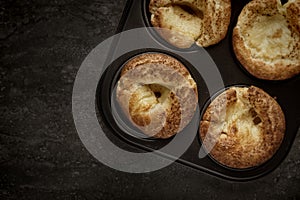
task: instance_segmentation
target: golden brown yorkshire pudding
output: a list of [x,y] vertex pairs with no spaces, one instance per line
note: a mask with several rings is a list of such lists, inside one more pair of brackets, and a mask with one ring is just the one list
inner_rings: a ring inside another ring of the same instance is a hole
[[135,57],[126,63],[122,70],[120,79],[119,79],[116,93],[117,99],[126,116],[129,118],[133,125],[140,129],[146,135],[158,138],[169,138],[182,130],[191,120],[197,107],[198,97],[197,87],[195,82],[188,71],[183,64],[174,58],[165,54],[157,53],[145,53]]
[[173,45],[180,48],[189,48],[194,43],[200,46],[205,47],[215,44],[222,40],[226,35],[230,21],[231,11],[231,5],[230,0],[155,0],[150,1],[149,9],[151,13],[151,22],[154,27],[159,27],[158,31],[164,39]]
[[233,31],[233,46],[236,56],[240,62],[250,74],[260,79],[271,80],[281,80],[290,78],[300,73],[300,0],[291,0],[282,6],[280,0],[253,0],[244,7],[238,19],[236,26]]
[[224,165],[233,168],[247,168],[257,166],[269,160],[275,153],[280,146],[284,136],[285,130],[285,119],[284,114],[279,105],[274,99],[261,89],[252,86],[250,87],[231,87],[213,100],[206,110],[201,120],[199,129],[201,138],[206,149],[215,160]]

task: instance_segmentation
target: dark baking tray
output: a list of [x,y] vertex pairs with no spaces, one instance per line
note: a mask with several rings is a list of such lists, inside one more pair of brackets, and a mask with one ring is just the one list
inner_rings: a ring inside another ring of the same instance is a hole
[[[230,24],[226,38],[218,44],[205,49],[216,64],[222,76],[225,88],[236,85],[253,85],[261,88],[275,98],[282,108],[286,118],[286,132],[282,144],[276,154],[269,160],[260,166],[241,170],[228,168],[219,164],[208,156],[201,159],[198,156],[201,145],[198,132],[190,148],[176,161],[191,167],[195,168],[213,175],[231,180],[240,181],[251,180],[265,175],[273,170],[281,163],[288,153],[296,135],[299,131],[300,117],[300,75],[284,81],[266,81],[257,79],[246,72],[236,59],[232,47],[231,39],[233,28],[235,25],[239,14],[242,8],[250,1],[232,0],[232,11]],[[204,111],[206,106],[212,99],[208,92],[207,86],[198,72],[189,62],[185,60],[184,56],[199,56],[201,49],[195,45],[188,49],[179,49],[167,43],[154,31],[149,31],[148,35],[143,39],[147,42],[152,44],[154,48],[138,49],[125,53],[121,56],[117,57],[114,56],[115,52],[119,51],[118,46],[122,46],[122,38],[115,39],[112,45],[110,56],[107,60],[110,65],[103,74],[99,82],[96,95],[99,117],[106,127],[108,137],[115,141],[117,137],[119,145],[124,147],[124,144],[137,148],[128,150],[140,152],[157,150],[170,142],[172,138],[164,140],[154,139],[139,139],[126,133],[119,127],[112,115],[111,101],[110,97],[113,95],[113,88],[118,80],[121,68],[125,62],[136,55],[148,52],[161,52],[172,56],[184,63],[197,83],[199,92],[199,104],[200,114]],[[128,0],[117,30],[118,33],[131,29],[151,26],[149,20],[150,14],[148,11],[149,0]],[[198,123],[200,116],[195,116],[191,124]],[[221,92],[224,88],[216,88],[215,93]]]

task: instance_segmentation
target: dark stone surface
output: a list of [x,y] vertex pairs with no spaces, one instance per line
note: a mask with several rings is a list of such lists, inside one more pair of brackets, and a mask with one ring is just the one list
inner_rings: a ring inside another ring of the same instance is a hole
[[125,0],[120,1],[100,0],[55,0],[51,1],[39,0],[6,0],[1,2],[1,25],[0,34],[1,46],[0,69],[0,199],[172,199],[283,199],[300,199],[300,136],[298,135],[289,154],[282,164],[272,173],[264,177],[254,181],[243,183],[235,183],[219,179],[177,163],[171,165],[158,171],[145,174],[129,174],[113,170],[101,164],[90,155],[82,144],[76,132],[72,117],[71,106],[71,99],[73,83],[77,71],[84,58],[97,44],[114,34],[123,9],[125,4]]

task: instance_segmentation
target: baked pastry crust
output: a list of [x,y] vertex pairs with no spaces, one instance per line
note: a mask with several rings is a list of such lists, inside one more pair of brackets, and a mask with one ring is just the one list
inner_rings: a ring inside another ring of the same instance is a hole
[[206,0],[208,1],[200,0],[150,0],[149,9],[152,14],[151,17],[151,22],[154,27],[159,27],[158,31],[164,39],[166,39],[169,43],[180,48],[189,48],[195,41],[197,45],[203,47],[207,47],[215,44],[219,42],[226,36],[228,27],[230,22],[231,10],[231,4],[230,0]]
[[280,146],[284,136],[285,130],[285,119],[284,114],[279,105],[274,99],[261,89],[254,86],[249,87],[231,87],[215,98],[206,110],[201,120],[199,130],[202,141],[205,148],[208,152],[215,160],[224,165],[233,168],[247,168],[257,166],[269,160],[275,153]]
[[291,0],[283,6],[279,0],[253,0],[244,7],[238,19],[237,24],[233,30],[233,48],[237,58],[247,71],[254,76],[260,79],[271,80],[282,80],[290,78],[300,73],[300,0]]
[[116,92],[118,101],[127,117],[129,118],[133,125],[137,127],[147,135],[159,138],[168,138],[180,131],[189,123],[194,115],[198,101],[198,96],[197,85],[184,65],[173,57],[159,53],[145,53],[135,57],[126,63],[121,72],[121,76],[118,83]]

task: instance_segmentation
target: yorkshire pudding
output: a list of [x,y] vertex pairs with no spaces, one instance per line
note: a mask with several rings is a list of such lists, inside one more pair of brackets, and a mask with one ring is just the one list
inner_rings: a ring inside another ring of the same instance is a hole
[[206,47],[217,43],[223,39],[226,35],[230,21],[231,11],[231,5],[230,0],[210,0],[206,1],[202,0],[151,0],[150,2],[149,9],[151,13],[151,22],[154,27],[159,27],[158,31],[164,39],[173,45],[180,48],[189,48],[194,42],[201,47]]
[[265,162],[271,158],[279,148],[284,136],[285,130],[285,119],[284,114],[280,106],[274,99],[261,89],[254,86],[249,87],[231,87],[213,100],[206,110],[200,122],[200,134],[204,147],[213,158],[220,163],[229,167],[242,169],[257,166]]
[[158,138],[169,138],[182,130],[191,120],[194,115],[198,101],[198,94],[196,84],[189,72],[181,62],[174,58],[165,54],[159,53],[146,53],[137,56],[128,61],[122,69],[121,76],[118,82],[116,92],[117,100],[125,114],[134,126],[140,129],[144,134]]
[[237,24],[233,31],[233,47],[237,58],[247,71],[254,76],[260,79],[269,80],[282,80],[290,78],[300,73],[300,0],[291,0],[282,6],[280,0],[252,0],[243,9],[238,18]]

